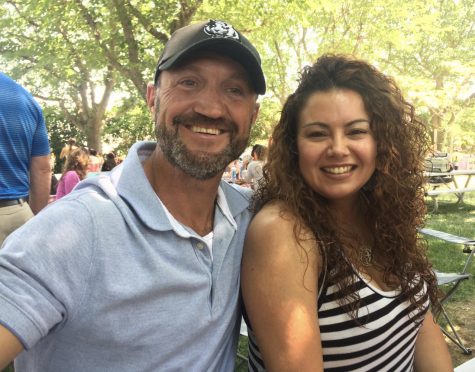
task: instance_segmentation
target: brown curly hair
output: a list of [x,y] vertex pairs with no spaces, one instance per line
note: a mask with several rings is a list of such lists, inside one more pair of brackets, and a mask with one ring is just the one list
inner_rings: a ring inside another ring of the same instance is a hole
[[76,172],[81,180],[82,180],[86,177],[88,169],[89,154],[88,151],[82,148],[78,148],[73,150],[68,154],[61,179],[67,172],[72,170]]
[[383,281],[392,287],[399,288],[415,309],[423,306],[425,298],[417,296],[423,282],[427,283],[428,293],[433,309],[438,309],[436,278],[426,257],[427,243],[419,237],[417,229],[423,225],[426,212],[424,197],[423,159],[429,147],[429,136],[425,125],[415,115],[414,107],[406,101],[393,79],[385,75],[364,61],[341,55],[323,55],[314,64],[303,69],[297,90],[288,97],[272,136],[273,141],[264,171],[262,186],[254,196],[252,207],[255,212],[270,201],[279,200],[296,218],[294,233],[297,241],[301,241],[302,231],[305,227],[312,231],[320,249],[326,265],[328,283],[337,284],[346,299],[341,304],[354,319],[359,305],[359,298],[353,291],[354,278],[352,265],[361,268],[357,245],[349,232],[332,218],[327,200],[307,185],[300,172],[297,139],[299,116],[311,95],[316,92],[325,92],[337,89],[347,89],[360,94],[370,119],[370,125],[377,145],[376,170],[368,182],[360,191],[360,200],[365,206],[365,218],[374,236],[374,266],[383,273]]

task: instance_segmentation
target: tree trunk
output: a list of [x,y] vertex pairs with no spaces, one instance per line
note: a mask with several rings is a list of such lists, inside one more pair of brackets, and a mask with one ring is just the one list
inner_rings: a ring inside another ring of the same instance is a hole
[[433,114],[431,118],[431,125],[433,129],[433,150],[438,151],[441,147],[441,140],[442,136],[440,136],[441,121],[441,117],[436,113],[438,112],[433,112]]
[[[440,113],[440,107],[436,107],[430,111],[432,112],[431,124],[434,131],[433,142],[434,146],[434,150],[438,151],[443,148],[444,140],[444,134],[441,135],[442,125],[442,117]],[[444,89],[444,78],[442,72],[434,76],[435,82],[435,91]]]
[[91,149],[95,149],[98,153],[102,153],[102,141],[101,139],[103,118],[98,118],[96,117],[91,119],[87,125],[86,135],[88,148]]

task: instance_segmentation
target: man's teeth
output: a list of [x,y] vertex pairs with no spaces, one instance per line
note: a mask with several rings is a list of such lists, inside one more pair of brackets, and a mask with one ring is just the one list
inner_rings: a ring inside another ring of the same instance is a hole
[[324,168],[324,171],[329,173],[336,174],[341,174],[350,172],[352,167],[350,166],[342,166],[340,167]]
[[219,129],[215,128],[206,128],[194,126],[192,126],[191,129],[193,132],[198,133],[203,133],[213,135],[219,135],[221,131]]

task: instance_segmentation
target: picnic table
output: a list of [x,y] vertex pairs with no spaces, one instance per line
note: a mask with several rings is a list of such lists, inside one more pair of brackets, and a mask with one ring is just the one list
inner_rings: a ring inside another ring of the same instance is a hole
[[[475,175],[475,169],[470,170],[455,170],[448,172],[425,172],[424,174],[427,178],[426,196],[430,196],[432,198],[434,206],[432,212],[437,212],[438,208],[438,204],[437,197],[440,195],[454,194],[457,198],[457,203],[462,203],[466,192],[475,192],[475,186],[470,186],[471,177]],[[456,176],[465,176],[465,182],[462,184],[459,183],[461,178]]]

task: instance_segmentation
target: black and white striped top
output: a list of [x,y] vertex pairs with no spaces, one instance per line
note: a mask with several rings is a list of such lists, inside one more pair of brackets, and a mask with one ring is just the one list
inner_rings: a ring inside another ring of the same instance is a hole
[[[424,317],[414,317],[418,313],[411,313],[409,300],[397,291],[383,291],[374,287],[357,275],[354,284],[362,302],[356,321],[351,318],[337,302],[340,295],[337,285],[324,286],[318,301],[318,314],[323,351],[324,371],[413,371],[415,342]],[[265,371],[264,364],[255,340],[255,335],[248,326],[249,338],[249,360],[248,365],[249,371]],[[429,308],[429,303],[425,285],[420,285],[421,289],[418,295],[424,297],[424,306],[416,311],[425,314]]]

